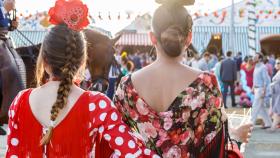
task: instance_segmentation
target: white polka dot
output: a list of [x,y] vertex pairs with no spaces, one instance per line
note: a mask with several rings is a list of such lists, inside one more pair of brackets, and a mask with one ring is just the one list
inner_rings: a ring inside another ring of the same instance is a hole
[[132,149],[136,148],[135,147],[135,144],[133,140],[130,140],[128,143],[128,147]]
[[92,123],[90,121],[89,124],[88,128],[90,129],[92,127]]
[[104,131],[104,126],[101,126],[99,129],[99,133],[103,133]]
[[129,153],[127,154],[126,154],[125,158],[135,158],[135,156],[133,154]]
[[15,155],[11,155],[11,157],[9,158],[17,158],[19,157]]
[[109,130],[115,127],[115,125],[109,125],[108,128]]
[[161,158],[157,155],[153,155],[153,157],[151,158]]
[[125,128],[127,128],[123,125],[119,126],[119,132],[124,133],[125,132]]
[[102,113],[99,117],[101,121],[104,121],[106,117],[107,113]]
[[109,134],[105,134],[104,136],[105,140],[110,141],[111,140],[111,136]]
[[114,103],[112,101],[111,103],[111,107],[112,107],[116,108]]
[[17,146],[19,144],[19,140],[17,138],[13,138],[11,139],[11,143],[13,146]]
[[14,118],[15,114],[14,110],[11,110],[11,117]]
[[150,155],[151,154],[151,150],[149,149],[145,149],[144,152],[145,155]]
[[124,141],[122,137],[118,137],[115,139],[115,143],[120,146],[122,145]]
[[117,121],[118,117],[116,113],[117,112],[113,112],[111,115],[111,119],[114,121]]
[[15,123],[13,127],[16,129],[18,129],[17,123],[16,125]]
[[93,136],[93,135],[95,131],[91,131],[89,135],[90,137]]
[[121,152],[120,151],[116,149],[115,152],[117,156],[121,156]]
[[99,103],[99,107],[102,109],[105,109],[107,105],[107,103],[103,100],[102,99]]
[[94,103],[90,103],[89,106],[89,111],[91,111],[91,112],[95,110],[96,109],[96,105]]

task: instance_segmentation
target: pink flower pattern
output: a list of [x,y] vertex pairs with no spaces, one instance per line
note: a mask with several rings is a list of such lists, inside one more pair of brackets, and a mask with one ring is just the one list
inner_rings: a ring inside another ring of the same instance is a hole
[[131,76],[125,77],[122,79],[114,100],[116,106],[123,115],[124,120],[131,128],[142,136],[147,147],[155,151],[164,158],[192,157],[190,147],[194,145],[199,147],[201,150],[205,148],[222,128],[222,123],[221,119],[222,115],[221,110],[222,105],[221,95],[215,76],[207,73],[203,73],[189,86],[181,93],[176,98],[167,111],[161,112],[157,112],[150,107],[137,93],[131,81]]

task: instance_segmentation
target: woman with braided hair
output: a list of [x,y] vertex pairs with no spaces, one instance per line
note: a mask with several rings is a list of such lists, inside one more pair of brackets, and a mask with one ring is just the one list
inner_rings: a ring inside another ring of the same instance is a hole
[[[123,123],[120,115],[112,102],[103,94],[96,92],[91,92],[85,91],[75,85],[75,79],[79,73],[84,67],[86,60],[86,44],[84,36],[80,30],[87,25],[87,7],[79,0],[70,1],[58,0],[55,7],[50,10],[51,23],[56,24],[50,31],[44,39],[37,63],[37,68],[36,72],[38,87],[34,89],[28,89],[20,92],[14,100],[10,108],[9,115],[9,123],[8,148],[6,158],[22,158],[31,157],[38,158],[42,157],[57,158],[65,157],[70,158],[89,158],[94,157],[93,149],[95,144],[100,142],[96,138],[98,135],[103,137],[114,151],[111,157],[124,157],[128,158],[147,157],[158,157],[150,150],[145,148],[143,144],[140,140],[133,136],[126,124]],[[42,78],[48,77],[48,82],[43,84]],[[68,14],[58,14],[64,11]],[[60,15],[71,15],[65,17]]]

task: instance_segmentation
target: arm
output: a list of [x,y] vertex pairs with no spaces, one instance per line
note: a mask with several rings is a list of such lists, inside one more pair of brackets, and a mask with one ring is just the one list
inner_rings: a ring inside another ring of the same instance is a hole
[[268,85],[271,83],[270,78],[270,77],[266,68],[263,68],[261,72],[262,77],[264,84],[264,90],[263,94],[265,97],[266,93],[266,90]]
[[95,109],[92,111],[92,115],[94,122],[94,129],[100,133],[103,137],[109,144],[111,148],[115,151],[114,154],[122,158],[127,157],[147,157],[158,156],[150,150],[145,148],[142,141],[138,139],[132,135],[130,129],[122,120],[122,118],[112,102],[108,98],[101,94],[93,97],[100,99],[95,99],[95,107],[92,103],[92,107],[89,109]]

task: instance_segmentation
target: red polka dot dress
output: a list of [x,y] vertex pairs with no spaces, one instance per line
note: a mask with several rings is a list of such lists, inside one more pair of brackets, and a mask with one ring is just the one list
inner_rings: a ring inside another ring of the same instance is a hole
[[99,137],[103,137],[114,151],[112,157],[134,158],[139,157],[147,157],[158,158],[151,150],[145,148],[141,140],[133,136],[126,124],[123,123],[121,116],[116,109],[114,105],[107,97],[100,93],[94,92],[84,92],[77,101],[67,115],[58,125],[54,127],[54,131],[50,142],[47,146],[43,147],[39,145],[41,139],[43,135],[43,130],[44,128],[32,113],[29,102],[29,98],[32,88],[21,92],[17,95],[12,104],[9,111],[9,117],[8,138],[7,143],[8,147],[6,155],[7,158],[40,158],[44,157],[51,158],[84,158],[99,157],[94,156],[94,144],[101,142],[95,138]]

